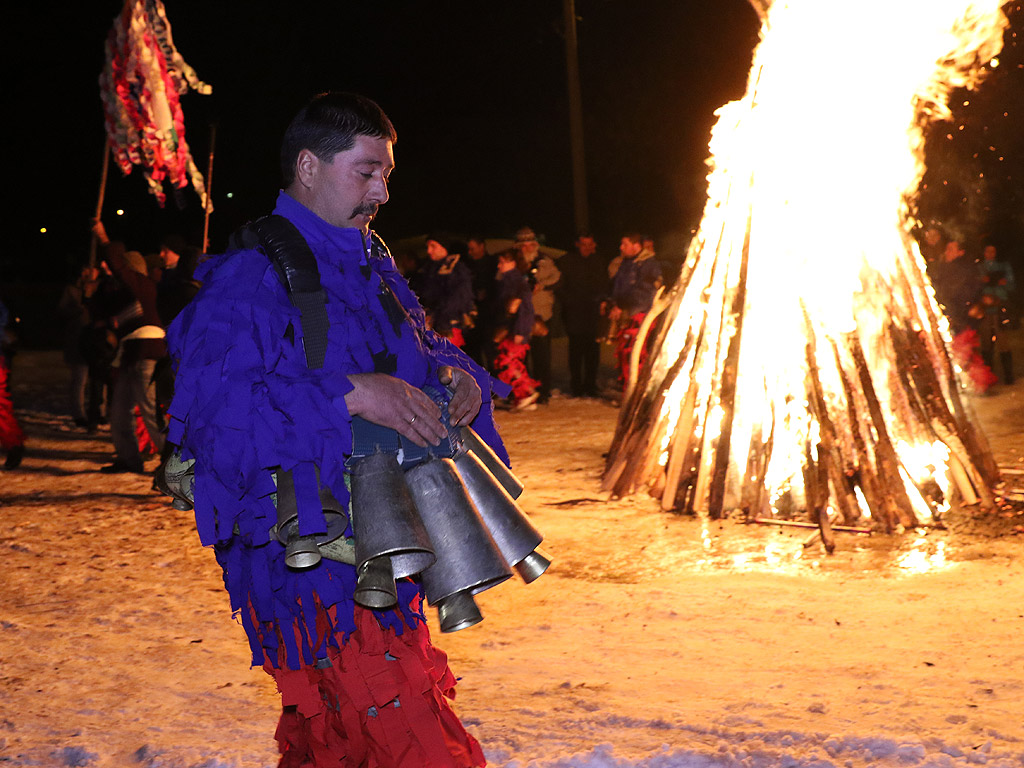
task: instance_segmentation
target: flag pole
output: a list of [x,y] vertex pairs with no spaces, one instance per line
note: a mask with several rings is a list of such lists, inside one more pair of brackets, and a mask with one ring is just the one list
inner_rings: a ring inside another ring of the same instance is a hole
[[210,128],[210,145],[207,174],[206,179],[206,194],[202,251],[203,255],[208,252],[209,238],[209,222],[212,209],[213,173],[213,167],[215,152],[216,129],[217,125],[213,123]]
[[[105,191],[108,175],[110,151],[109,141],[105,137],[101,176],[98,194],[98,198],[94,220],[100,220],[105,196]],[[94,232],[90,240],[89,258],[88,262],[89,268],[96,266],[97,238]]]

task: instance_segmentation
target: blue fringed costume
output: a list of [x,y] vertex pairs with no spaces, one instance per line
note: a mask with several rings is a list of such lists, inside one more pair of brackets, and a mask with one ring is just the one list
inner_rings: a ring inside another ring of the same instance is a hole
[[[454,681],[441,652],[431,646],[421,610],[422,596],[417,582],[399,582],[399,610],[370,613],[353,602],[355,567],[326,559],[310,570],[296,571],[285,566],[283,545],[268,534],[275,521],[273,468],[293,470],[302,536],[325,531],[314,470],[344,506],[349,501],[343,465],[353,445],[345,396],[352,388],[348,374],[375,372],[392,374],[413,386],[438,385],[437,369],[448,364],[472,373],[485,397],[473,427],[507,461],[494,424],[490,395],[493,379],[448,341],[425,328],[423,311],[387,253],[376,253],[358,229],[333,227],[282,191],[274,212],[292,221],[315,254],[327,298],[328,346],[323,368],[310,371],[303,354],[301,318],[268,258],[258,251],[234,251],[212,259],[196,271],[204,287],[168,330],[169,347],[177,368],[175,397],[170,407],[170,440],[181,446],[185,458],[196,458],[195,515],[202,544],[215,547],[233,609],[245,628],[255,664],[264,665],[277,681],[286,707],[278,733],[285,765],[315,765],[314,754],[346,755],[341,765],[483,765],[482,753],[438,694],[450,695]],[[396,729],[404,729],[421,750],[390,744]],[[396,302],[382,299],[382,290],[391,292],[405,312],[396,312]],[[301,735],[294,718],[304,719]],[[423,724],[433,716],[438,727]],[[403,716],[398,725],[386,718]]]

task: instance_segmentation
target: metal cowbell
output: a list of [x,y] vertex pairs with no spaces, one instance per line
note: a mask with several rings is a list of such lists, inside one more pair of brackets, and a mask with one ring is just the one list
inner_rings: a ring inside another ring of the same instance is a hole
[[[270,532],[285,546],[285,562],[290,568],[305,569],[316,566],[322,560],[318,544],[329,542],[341,536],[348,524],[348,515],[327,487],[319,487],[318,494],[326,525],[326,533],[304,536],[299,535],[298,507],[293,475],[290,470],[278,470],[276,474],[277,488],[277,523]],[[319,485],[319,473],[317,469],[316,478]]]
[[466,449],[476,455],[513,499],[519,499],[524,489],[524,485],[519,479],[494,452],[486,442],[470,426],[464,426],[459,429],[459,434]]
[[357,566],[357,581],[354,593],[354,599],[356,603],[365,607],[380,610],[391,608],[397,604],[397,591],[391,558],[385,554],[370,559]]
[[523,510],[510,495],[475,452],[466,451],[455,455],[454,463],[476,508],[492,536],[506,563],[517,571],[526,583],[532,582],[545,571],[552,561],[538,547],[544,538]]
[[511,572],[467,492],[453,461],[449,459],[430,459],[408,471],[405,477],[437,557],[437,562],[421,574],[428,603],[437,606],[442,620],[442,631],[449,632],[469,626],[482,620],[471,597],[511,577]]
[[404,578],[420,572],[432,565],[436,559],[429,536],[421,520],[405,479],[405,475],[394,454],[379,452],[357,461],[351,472],[351,503],[355,544],[356,564],[359,568],[370,560],[386,555],[390,557],[394,578]]

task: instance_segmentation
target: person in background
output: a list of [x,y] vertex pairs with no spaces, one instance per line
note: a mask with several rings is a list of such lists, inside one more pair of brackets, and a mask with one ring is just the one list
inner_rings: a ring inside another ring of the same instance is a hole
[[568,336],[568,361],[570,377],[570,390],[573,397],[594,397],[598,396],[597,379],[600,351],[598,338],[602,327],[601,307],[608,295],[608,281],[604,262],[596,255],[597,245],[592,234],[584,232],[577,237],[574,249],[559,260],[561,278],[556,288],[563,324]]
[[530,334],[535,322],[534,310],[532,300],[533,292],[525,276],[526,264],[521,253],[510,250],[497,255],[497,292],[494,306],[497,312],[493,325],[495,329],[494,340],[496,347],[494,358],[494,371],[498,379],[511,387],[512,410],[523,410],[536,408],[539,382],[530,376],[525,363],[530,346]]
[[80,347],[88,369],[86,393],[86,431],[91,434],[96,432],[100,424],[107,424],[110,400],[113,387],[113,370],[112,365],[117,349],[117,337],[111,329],[113,319],[123,306],[131,302],[130,292],[113,276],[106,262],[100,262],[96,272],[95,287],[90,286],[86,299],[86,306],[89,316],[89,324],[81,336]]
[[531,375],[540,382],[537,402],[543,404],[548,402],[551,392],[551,348],[550,325],[554,312],[555,298],[554,288],[560,277],[560,273],[552,258],[541,251],[537,237],[530,227],[522,227],[515,234],[515,244],[523,259],[532,288],[533,307],[535,316],[532,332],[530,336],[530,351]]
[[198,250],[189,246],[180,235],[172,234],[163,238],[160,245],[159,258],[161,265],[161,272],[157,287],[157,310],[162,325],[166,328],[195,295],[199,287],[193,278],[198,256]]
[[63,326],[63,337],[62,352],[64,361],[70,371],[69,392],[69,410],[75,425],[81,427],[87,427],[89,423],[86,410],[88,377],[88,363],[83,352],[82,338],[91,323],[87,303],[97,288],[99,271],[94,267],[84,266],[80,271],[78,278],[65,286],[57,306],[57,315]]
[[[610,319],[619,325],[616,343],[616,354],[620,385],[625,388],[628,379],[629,363],[638,332],[646,314],[651,309],[656,291],[662,284],[662,268],[652,251],[643,251],[643,237],[635,232],[624,236],[620,242],[621,261],[613,281],[611,295],[612,305],[608,311]],[[645,352],[641,351],[641,366]]]
[[464,347],[463,330],[472,322],[471,315],[474,310],[471,272],[462,261],[463,244],[451,242],[440,236],[430,236],[426,241],[428,260],[421,266],[410,280],[410,284],[426,312],[428,326],[437,333],[451,340],[459,347]]
[[118,337],[118,350],[114,365],[117,369],[109,412],[112,439],[115,453],[113,462],[99,469],[104,474],[129,473],[145,473],[145,468],[136,430],[135,408],[139,412],[146,432],[158,454],[164,445],[164,437],[157,420],[154,374],[157,363],[166,353],[164,334],[157,309],[157,285],[149,276],[145,258],[138,251],[125,251],[123,244],[109,240],[102,222],[96,220],[93,231],[106,250],[106,262],[117,277],[128,288],[133,300],[112,318],[112,329]]
[[7,327],[9,320],[9,314],[5,305],[0,300],[0,447],[7,453],[3,467],[6,470],[13,470],[19,467],[25,454],[25,436],[15,416],[9,389],[10,359],[14,338],[8,334]]
[[983,313],[979,327],[980,351],[983,359],[990,369],[995,370],[995,362],[997,355],[1003,372],[1003,382],[1008,385],[1014,382],[1012,351],[1006,342],[1005,331],[1010,322],[1009,311],[1010,302],[1016,290],[1015,276],[1010,263],[997,260],[997,246],[990,244],[984,248],[982,261],[979,265],[981,280],[980,302]]
[[959,240],[953,238],[947,242],[941,259],[929,263],[929,271],[937,299],[943,307],[955,335],[974,326],[971,311],[977,302],[980,294],[981,282],[974,262],[966,256],[966,251]]
[[984,309],[980,300],[981,282],[976,263],[966,256],[966,252],[959,239],[950,239],[946,244],[941,260],[930,263],[928,267],[936,296],[949,322],[952,336],[952,350],[954,361],[966,373],[968,386],[977,394],[985,394],[998,379],[980,355],[981,344],[978,329],[984,316]]
[[[158,256],[161,267],[157,288],[156,306],[161,325],[166,329],[197,293],[199,285],[192,277],[200,255],[199,249],[189,246],[181,235],[169,234],[161,240]],[[166,410],[173,398],[174,375],[169,356],[165,355],[157,363],[154,374],[155,394],[158,428],[164,432]],[[161,465],[167,460],[170,448],[166,441],[160,453]],[[154,477],[154,490],[160,490],[159,470]]]
[[491,342],[495,329],[492,322],[495,312],[494,306],[496,289],[497,256],[489,253],[485,239],[479,236],[468,238],[466,265],[472,274],[472,287],[475,310],[473,327],[467,329],[465,352],[484,368],[491,368],[488,355],[494,350]]

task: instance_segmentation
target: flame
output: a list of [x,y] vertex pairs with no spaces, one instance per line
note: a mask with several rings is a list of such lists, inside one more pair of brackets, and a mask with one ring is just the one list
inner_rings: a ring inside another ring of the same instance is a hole
[[[909,206],[924,173],[924,127],[927,121],[949,119],[948,99],[953,88],[975,86],[1000,49],[1007,21],[999,0],[864,0],[854,3],[819,0],[780,0],[767,6],[745,96],[720,108],[710,142],[708,201],[676,287],[677,310],[669,315],[651,371],[653,380],[681,363],[683,372],[668,383],[659,417],[666,427],[657,441],[658,466],[671,467],[673,451],[691,449],[699,458],[696,507],[707,503],[706,495],[725,424],[731,419],[728,467],[731,493],[756,478],[747,469],[751,451],[771,443],[762,472],[768,505],[777,510],[783,496],[804,502],[806,465],[823,460],[821,453],[845,457],[841,472],[853,473],[858,439],[871,447],[884,442],[894,446],[899,475],[918,520],[928,520],[941,504],[930,490],[937,486],[947,498],[950,449],[916,412],[898,364],[892,328],[922,337],[943,398],[960,387],[948,362],[949,328],[923,275],[925,265],[910,235],[915,226]],[[858,486],[849,490],[847,503],[863,517],[872,517],[869,501]],[[872,391],[882,418],[860,421],[873,405],[851,391],[851,381]],[[736,378],[733,402],[725,394],[730,374]],[[688,395],[692,403],[690,420],[682,422]],[[857,371],[865,371],[869,381],[856,381]],[[834,477],[830,476],[831,495],[838,494]]]

